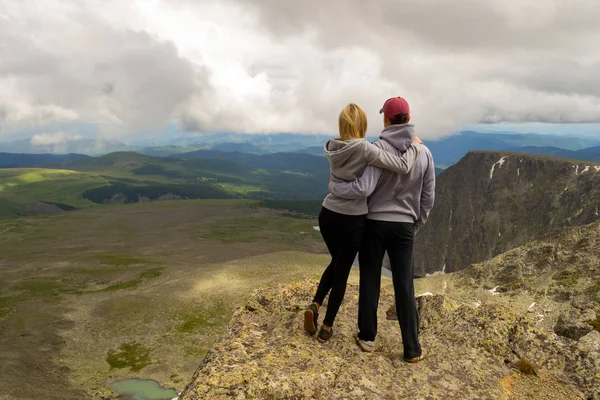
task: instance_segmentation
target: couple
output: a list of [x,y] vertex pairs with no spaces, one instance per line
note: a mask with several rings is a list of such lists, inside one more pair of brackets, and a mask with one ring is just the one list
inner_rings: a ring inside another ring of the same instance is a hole
[[372,144],[364,140],[367,128],[366,114],[357,104],[348,104],[339,115],[339,139],[329,140],[325,146],[325,153],[330,162],[331,178],[328,195],[325,199],[319,217],[319,228],[333,259],[322,276],[312,304],[305,311],[304,329],[311,334],[317,333],[318,313],[328,292],[330,292],[326,314],[318,335],[319,342],[326,342],[332,337],[334,320],[344,297],[348,278],[357,253],[359,254],[360,284],[357,343],[364,352],[373,352],[377,330],[377,312],[379,299],[383,258],[387,250],[390,259],[398,318],[404,347],[404,360],[414,363],[425,358],[418,339],[418,316],[414,295],[413,272],[413,248],[414,234],[425,223],[434,203],[435,175],[432,155],[414,133],[414,126],[410,124],[410,107],[405,99],[398,97],[387,100],[380,111],[383,116],[384,127],[379,140]]

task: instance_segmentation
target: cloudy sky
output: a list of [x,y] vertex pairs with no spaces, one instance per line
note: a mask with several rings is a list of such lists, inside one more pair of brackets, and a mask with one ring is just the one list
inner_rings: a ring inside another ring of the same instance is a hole
[[0,0],[0,141],[35,133],[37,141],[49,143],[90,134],[125,140],[145,132],[168,136],[183,132],[249,132],[336,133],[338,111],[350,101],[363,105],[370,118],[370,134],[382,128],[378,110],[385,99],[399,94],[411,102],[413,121],[425,139],[446,135],[464,127],[483,123],[492,129],[505,129],[600,133],[600,0],[585,0],[309,0]]

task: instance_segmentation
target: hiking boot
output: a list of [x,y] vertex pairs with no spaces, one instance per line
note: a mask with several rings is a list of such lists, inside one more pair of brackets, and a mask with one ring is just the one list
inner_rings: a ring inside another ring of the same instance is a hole
[[360,347],[363,352],[367,352],[369,353],[374,351],[375,347],[375,342],[373,341],[366,341],[359,338],[358,333],[355,333],[354,337],[357,345]]
[[313,303],[308,306],[304,313],[304,327],[305,331],[311,335],[313,335],[317,332],[318,310],[316,305]]
[[333,333],[333,329],[332,327],[328,330],[325,329],[323,325],[320,330],[317,338],[319,342],[324,343],[328,341],[331,337]]
[[404,361],[405,361],[409,363],[416,363],[425,359],[426,357],[426,352],[423,350],[422,350],[420,355],[416,357],[410,358],[406,358],[405,356]]

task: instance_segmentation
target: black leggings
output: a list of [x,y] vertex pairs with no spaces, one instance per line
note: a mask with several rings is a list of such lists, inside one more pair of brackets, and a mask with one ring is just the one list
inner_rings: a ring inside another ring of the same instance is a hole
[[360,247],[365,226],[365,215],[356,216],[336,213],[323,207],[319,216],[319,225],[321,234],[331,255],[332,259],[322,276],[316,293],[313,302],[322,305],[327,293],[331,290],[325,318],[323,323],[328,326],[332,326],[345,294],[347,282],[353,263]]

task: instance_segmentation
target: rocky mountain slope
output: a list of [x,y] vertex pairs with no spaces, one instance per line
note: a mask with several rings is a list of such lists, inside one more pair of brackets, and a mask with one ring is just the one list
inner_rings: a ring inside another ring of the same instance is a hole
[[416,272],[421,274],[439,271],[451,272],[466,268],[473,263],[485,260],[558,228],[586,224],[598,219],[600,200],[600,164],[589,163],[516,153],[486,152],[469,152],[458,164],[448,169],[437,178],[436,203],[427,225],[417,234],[415,264]]
[[352,337],[356,324],[357,285],[350,285],[330,343],[321,344],[302,331],[302,309],[310,300],[316,282],[309,281],[257,291],[245,307],[238,310],[230,323],[227,334],[207,355],[181,397],[185,400],[212,399],[576,399],[600,399],[600,235],[600,221],[590,225],[562,230],[460,272],[417,280],[418,303],[421,319],[421,340],[430,355],[426,361],[412,365],[402,361],[401,339],[393,305],[393,295],[388,290],[382,293],[379,312],[379,333],[374,354],[361,353]]

